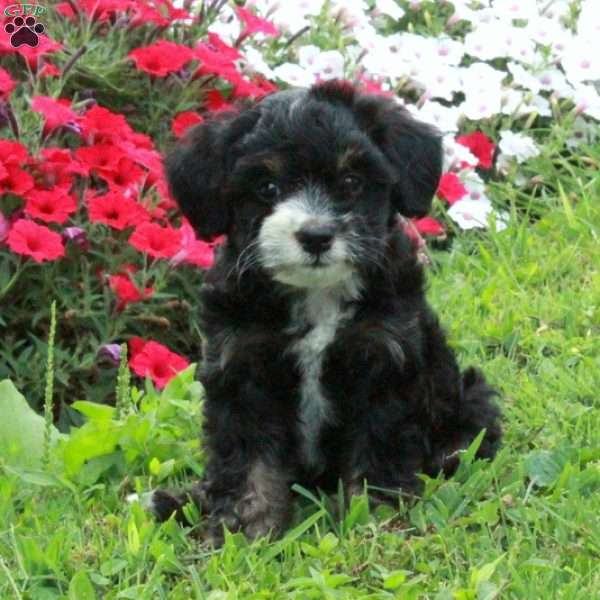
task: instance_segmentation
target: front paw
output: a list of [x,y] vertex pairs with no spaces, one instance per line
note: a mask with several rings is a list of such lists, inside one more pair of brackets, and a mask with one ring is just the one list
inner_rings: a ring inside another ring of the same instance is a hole
[[289,521],[290,506],[287,501],[283,503],[270,503],[267,498],[255,492],[249,492],[240,499],[225,498],[216,502],[219,506],[209,516],[207,532],[209,542],[217,547],[223,544],[224,528],[232,532],[241,532],[251,540],[270,535],[274,538],[280,535]]

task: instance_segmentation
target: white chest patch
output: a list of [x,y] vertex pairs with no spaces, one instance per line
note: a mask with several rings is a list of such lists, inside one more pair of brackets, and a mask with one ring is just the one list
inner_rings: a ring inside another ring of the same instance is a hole
[[291,349],[296,355],[301,375],[299,417],[304,459],[308,465],[315,465],[319,458],[318,438],[323,423],[334,423],[336,418],[331,405],[324,393],[321,384],[322,362],[326,348],[333,341],[336,331],[342,322],[352,317],[355,311],[354,307],[345,307],[344,298],[348,296],[336,289],[311,289],[305,298],[294,306],[292,317],[293,321],[292,329],[309,326],[309,331]]

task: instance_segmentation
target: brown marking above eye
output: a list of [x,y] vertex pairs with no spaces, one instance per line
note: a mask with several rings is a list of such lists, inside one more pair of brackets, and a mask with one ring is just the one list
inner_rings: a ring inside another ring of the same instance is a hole
[[347,170],[352,167],[355,161],[360,158],[360,152],[355,148],[346,148],[342,153],[338,155],[337,160],[337,167],[338,171],[343,171]]
[[283,173],[285,166],[283,159],[277,155],[271,155],[262,160],[262,164],[264,167],[276,175],[280,175]]

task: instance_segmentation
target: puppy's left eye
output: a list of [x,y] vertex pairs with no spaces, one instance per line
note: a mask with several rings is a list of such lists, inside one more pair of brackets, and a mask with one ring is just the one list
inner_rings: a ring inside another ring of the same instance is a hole
[[341,186],[345,193],[352,194],[350,195],[356,194],[361,191],[364,183],[363,178],[358,175],[354,174],[346,174],[341,180]]
[[275,183],[271,181],[267,181],[262,183],[256,188],[256,192],[259,197],[260,198],[267,201],[272,201],[278,198],[281,194],[281,190],[279,186]]

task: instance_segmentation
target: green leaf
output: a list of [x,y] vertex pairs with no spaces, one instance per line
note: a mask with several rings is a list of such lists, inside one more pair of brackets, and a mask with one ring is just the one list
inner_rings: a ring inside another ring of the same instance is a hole
[[109,577],[114,575],[118,573],[128,566],[128,562],[123,559],[114,558],[116,559],[111,559],[103,563],[100,568],[102,575]]
[[406,577],[408,572],[404,570],[396,570],[387,575],[384,580],[384,589],[392,590],[397,588],[401,585],[406,581]]
[[[41,466],[44,442],[45,423],[43,417],[35,413],[28,404],[25,398],[18,391],[10,380],[2,380],[0,384],[0,413],[2,417],[0,421],[0,458],[8,465],[32,468],[37,468]],[[51,444],[55,444],[61,436],[54,426],[51,426]]]
[[115,408],[111,406],[99,404],[87,401],[77,401],[72,403],[71,407],[87,417],[92,421],[97,421],[112,420],[115,411]]
[[524,463],[526,472],[529,478],[537,485],[543,487],[547,487],[553,484],[559,477],[565,465],[565,458],[564,453],[556,451],[539,450],[537,451],[532,451],[526,458]]
[[69,585],[69,594],[68,596],[69,600],[96,600],[97,597],[93,586],[85,570],[81,570],[74,575]]

